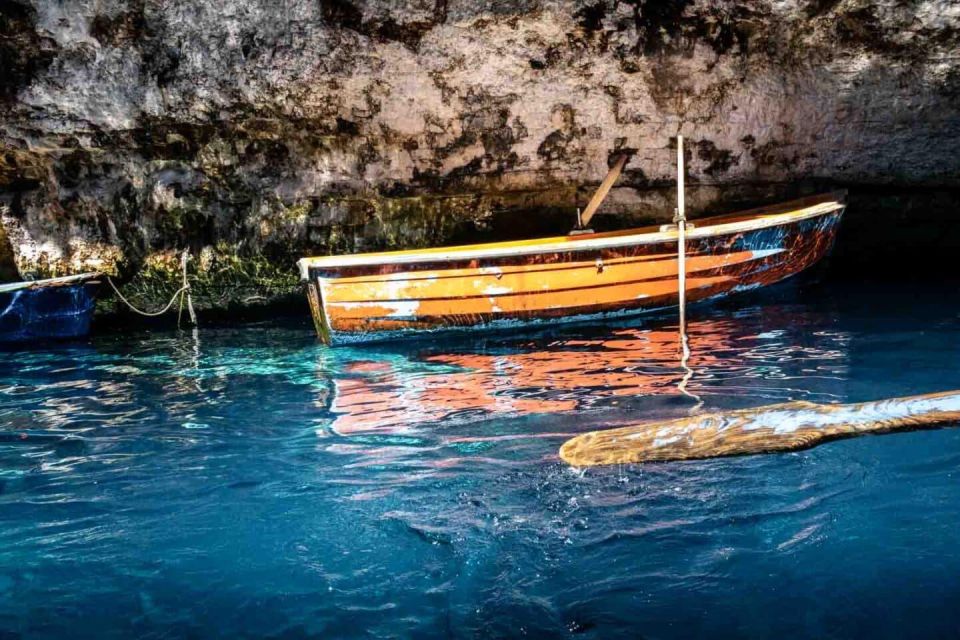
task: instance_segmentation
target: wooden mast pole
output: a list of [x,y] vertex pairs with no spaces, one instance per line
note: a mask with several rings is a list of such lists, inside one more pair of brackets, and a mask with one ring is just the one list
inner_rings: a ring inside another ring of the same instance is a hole
[[697,401],[693,411],[699,409],[703,402],[699,396],[687,390],[687,386],[694,373],[688,363],[690,356],[689,344],[686,329],[685,307],[686,297],[686,287],[685,242],[686,224],[684,188],[685,171],[684,166],[683,137],[678,134],[677,139],[678,189],[676,214],[674,220],[677,225],[678,233],[678,293],[679,333],[681,352],[681,359],[680,363],[685,373],[678,385],[679,391]]
[[683,136],[678,134],[677,139],[677,164],[678,168],[677,189],[677,208],[674,221],[677,225],[678,233],[678,291],[679,321],[682,345],[685,354],[687,350],[685,326],[686,279],[685,266],[685,223],[686,225],[684,190],[684,163]]

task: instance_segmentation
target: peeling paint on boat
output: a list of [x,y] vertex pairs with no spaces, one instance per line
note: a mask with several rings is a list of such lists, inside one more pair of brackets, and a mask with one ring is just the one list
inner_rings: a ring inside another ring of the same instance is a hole
[[388,314],[388,317],[398,317],[403,318],[416,317],[419,309],[420,303],[416,300],[412,300],[408,301],[399,301],[393,304],[395,310]]
[[493,296],[497,295],[504,294],[512,293],[513,291],[510,287],[494,286],[489,286],[483,289],[482,293]]

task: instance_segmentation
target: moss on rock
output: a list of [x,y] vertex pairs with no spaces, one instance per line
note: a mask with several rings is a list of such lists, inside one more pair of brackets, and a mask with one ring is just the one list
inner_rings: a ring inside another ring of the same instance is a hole
[[[197,255],[192,255],[187,263],[187,275],[194,305],[197,310],[225,310],[272,303],[299,292],[298,274],[292,265],[280,266],[259,255],[241,257],[228,245],[207,246]],[[163,251],[151,254],[135,276],[121,287],[122,294],[135,306],[145,311],[154,311],[166,304],[182,286],[181,254],[174,251]],[[117,298],[103,301],[101,311],[127,314],[130,310]]]

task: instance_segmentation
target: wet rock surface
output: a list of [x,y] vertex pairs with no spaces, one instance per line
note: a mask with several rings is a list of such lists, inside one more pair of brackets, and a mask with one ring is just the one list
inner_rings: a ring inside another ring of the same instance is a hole
[[665,219],[673,209],[675,135],[687,137],[691,211],[705,214],[836,186],[852,187],[851,241],[890,247],[871,236],[907,225],[914,230],[912,244],[936,237],[956,219],[960,173],[960,74],[960,6],[946,0],[804,0],[737,2],[710,0],[420,0],[409,2],[344,0],[207,2],[0,0],[0,258],[8,278],[14,263],[25,278],[99,268],[129,280],[143,302],[158,301],[178,285],[177,252],[191,250],[194,276],[208,284],[198,304],[218,308],[268,301],[297,287],[293,262],[302,255],[414,246],[565,231],[619,149],[634,153],[596,224],[618,226]]

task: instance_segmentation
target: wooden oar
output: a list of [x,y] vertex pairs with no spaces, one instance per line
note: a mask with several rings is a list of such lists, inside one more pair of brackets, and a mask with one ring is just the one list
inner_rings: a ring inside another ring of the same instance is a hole
[[604,200],[621,173],[629,157],[626,153],[618,157],[601,184],[589,202],[585,210],[581,213],[579,222],[580,228],[585,228]]
[[654,422],[583,434],[568,440],[560,448],[560,457],[569,464],[580,467],[598,465],[698,459],[806,449],[831,440],[866,434],[932,428],[960,422],[960,391],[945,392],[846,405],[823,405],[802,401],[798,401],[750,409],[711,413],[659,423]]

